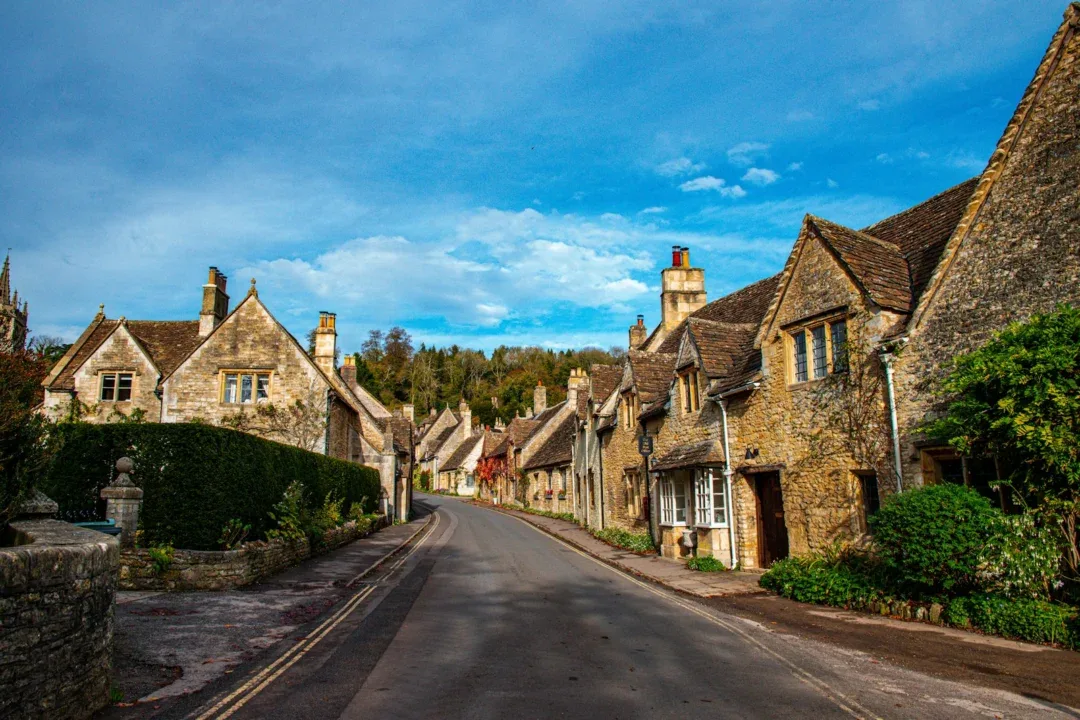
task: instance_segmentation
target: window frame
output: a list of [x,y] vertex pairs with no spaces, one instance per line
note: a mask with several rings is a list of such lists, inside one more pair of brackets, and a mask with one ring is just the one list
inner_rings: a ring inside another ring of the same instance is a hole
[[[219,404],[234,406],[242,406],[270,404],[274,385],[274,372],[270,370],[238,369],[221,369],[219,373]],[[231,376],[235,378],[234,400],[227,400],[228,380]],[[251,399],[247,401],[243,400],[244,377],[251,377],[249,388]],[[260,399],[259,395],[262,378],[265,378],[265,398]]]
[[[132,371],[112,370],[99,372],[98,377],[98,402],[118,403],[133,402],[134,392],[134,384],[136,373]],[[128,378],[127,397],[124,399],[119,399],[122,378]],[[105,383],[107,377],[112,379],[111,398],[105,398]]]
[[683,414],[690,414],[700,410],[700,396],[698,380],[698,372],[696,367],[690,367],[690,368],[678,374],[678,384],[680,399],[680,407]]
[[[727,493],[727,487],[722,470],[712,467],[694,468],[695,526],[713,528],[728,528],[730,521],[730,499]],[[721,509],[723,513],[723,520],[718,521],[716,517],[717,507],[716,497],[721,497]]]
[[[844,351],[848,340],[848,315],[839,315],[804,323],[785,329],[785,362],[788,386],[797,386],[822,380],[833,374],[847,371],[849,366],[848,353]],[[837,347],[835,340],[842,333],[843,338],[842,343],[843,347]],[[823,373],[819,361],[823,360],[824,366]]]

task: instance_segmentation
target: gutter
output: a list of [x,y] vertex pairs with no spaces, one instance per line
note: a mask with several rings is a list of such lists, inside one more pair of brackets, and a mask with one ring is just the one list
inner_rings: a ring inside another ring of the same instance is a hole
[[712,395],[711,397],[722,400],[737,394],[758,389],[760,385],[760,381],[751,381],[740,386]]
[[[879,355],[885,370],[887,403],[889,411],[890,427],[894,458],[894,469],[896,476],[896,493],[903,492],[902,467],[895,400],[895,395],[892,364],[896,357],[893,351],[882,351]],[[901,338],[900,343],[906,343],[906,338]]]
[[729,436],[727,410],[727,400],[722,400],[718,403],[721,409],[723,440],[724,454],[725,460],[723,473],[725,478],[725,483],[729,506],[728,511],[729,539],[731,562],[729,569],[734,569],[737,563],[735,528],[736,516],[731,480],[733,473],[730,460]]

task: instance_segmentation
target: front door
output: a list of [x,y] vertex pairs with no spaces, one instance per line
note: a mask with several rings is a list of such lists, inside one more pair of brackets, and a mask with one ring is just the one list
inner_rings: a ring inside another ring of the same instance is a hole
[[757,475],[756,483],[759,559],[760,567],[767,568],[775,562],[788,556],[788,540],[779,472],[771,472]]

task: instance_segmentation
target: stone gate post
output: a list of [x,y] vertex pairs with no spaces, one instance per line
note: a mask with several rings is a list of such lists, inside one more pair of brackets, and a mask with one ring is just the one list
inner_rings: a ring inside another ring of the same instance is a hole
[[115,480],[100,491],[101,498],[106,500],[106,518],[114,520],[116,525],[121,528],[121,543],[125,548],[133,545],[143,498],[143,490],[135,486],[129,474],[133,471],[133,461],[127,457],[121,457],[116,463],[116,469],[119,473]]

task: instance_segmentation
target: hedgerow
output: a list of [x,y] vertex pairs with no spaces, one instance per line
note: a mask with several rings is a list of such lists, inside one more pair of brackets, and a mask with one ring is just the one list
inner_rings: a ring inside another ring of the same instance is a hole
[[309,514],[318,512],[328,497],[341,499],[340,513],[347,515],[355,503],[368,512],[374,511],[381,486],[377,470],[223,428],[200,424],[68,424],[54,428],[60,445],[40,489],[59,504],[62,515],[74,516],[100,512],[99,491],[115,477],[114,463],[121,456],[131,457],[135,465],[133,481],[145,491],[140,522],[146,544],[169,543],[180,549],[217,550],[223,527],[232,521],[251,526],[251,539],[264,539],[277,523],[269,516],[294,481],[302,483],[301,504]]

